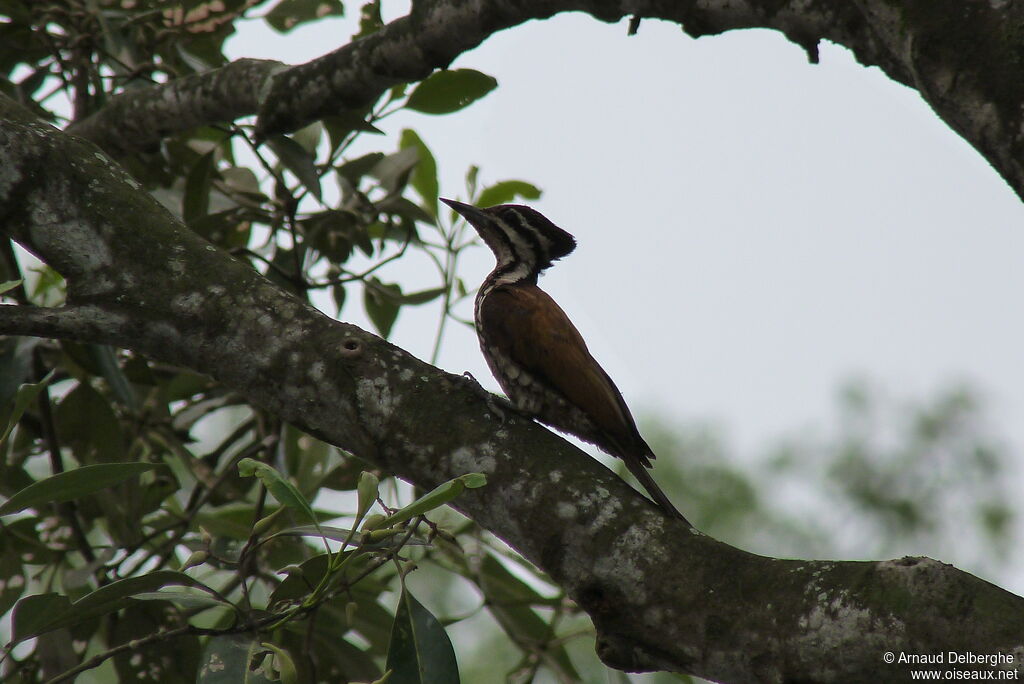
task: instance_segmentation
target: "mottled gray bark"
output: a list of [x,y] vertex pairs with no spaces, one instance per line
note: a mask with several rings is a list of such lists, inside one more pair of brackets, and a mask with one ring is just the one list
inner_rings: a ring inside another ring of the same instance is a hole
[[1014,654],[1018,673],[1024,656],[1024,599],[947,565],[921,557],[882,562],[793,561],[760,557],[722,544],[672,519],[598,463],[542,427],[518,418],[500,422],[474,387],[355,327],[332,320],[261,278],[254,270],[194,235],[92,145],[37,122],[6,97],[0,95],[0,229],[68,278],[68,306],[52,309],[15,305],[0,307],[0,334],[44,336],[110,344],[207,373],[293,424],[425,488],[466,472],[486,472],[488,486],[462,494],[456,507],[513,546],[556,581],[594,619],[601,659],[617,669],[686,672],[725,682],[844,682],[901,680],[908,668],[883,662],[884,652],[919,654],[951,651]]
[[273,74],[289,68],[282,63],[268,60],[242,59],[218,69],[190,76],[157,86],[127,90],[112,98],[107,105],[93,115],[71,124],[65,131],[92,141],[115,157],[127,152],[155,148],[167,136],[201,126],[221,122],[229,122],[237,118],[255,113]]

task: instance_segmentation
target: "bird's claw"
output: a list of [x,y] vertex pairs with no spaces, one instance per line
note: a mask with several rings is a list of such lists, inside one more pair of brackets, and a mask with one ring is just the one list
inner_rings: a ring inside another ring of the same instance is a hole
[[485,402],[490,412],[496,416],[502,425],[508,422],[512,417],[525,415],[508,399],[488,391],[481,385],[469,371],[465,371],[462,375],[470,386]]
[[468,385],[478,394],[482,396],[486,394],[490,394],[476,379],[470,371],[466,371],[460,376],[466,380]]

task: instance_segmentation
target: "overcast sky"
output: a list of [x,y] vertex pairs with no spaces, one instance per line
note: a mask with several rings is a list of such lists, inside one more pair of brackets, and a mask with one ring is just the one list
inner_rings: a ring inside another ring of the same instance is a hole
[[[454,63],[496,76],[500,87],[483,100],[453,116],[403,115],[388,121],[385,131],[414,127],[434,151],[442,171],[442,194],[464,198],[462,178],[469,164],[481,165],[483,181],[526,178],[545,190],[535,207],[578,238],[579,249],[540,281],[571,316],[636,413],[657,412],[670,421],[710,421],[720,426],[741,454],[757,454],[782,436],[829,421],[838,383],[850,377],[865,377],[898,397],[927,397],[957,381],[969,381],[985,392],[994,431],[1024,447],[1024,385],[1020,358],[1024,345],[1019,300],[1024,289],[1024,208],[1005,183],[976,152],[938,119],[915,92],[888,80],[878,69],[859,66],[846,49],[823,44],[819,66],[777,32],[747,31],[694,41],[674,25],[644,20],[637,36],[627,37],[625,23],[606,25],[586,15],[565,15],[503,31]],[[353,31],[349,21],[321,23],[282,38],[254,24],[230,44],[231,55],[303,62],[344,44]],[[472,371],[485,386],[495,389],[470,329],[452,326],[439,365],[452,372]],[[403,311],[391,339],[420,358],[430,359],[437,311]],[[469,252],[464,276],[476,284],[494,264],[482,246]],[[351,298],[343,317],[357,323],[366,321]],[[398,139],[375,138],[371,149],[394,150]],[[421,287],[437,286],[423,269]]]

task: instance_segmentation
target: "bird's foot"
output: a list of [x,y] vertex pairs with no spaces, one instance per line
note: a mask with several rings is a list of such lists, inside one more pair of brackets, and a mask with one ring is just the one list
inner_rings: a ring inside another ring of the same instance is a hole
[[489,396],[494,396],[491,392],[487,391],[476,379],[470,371],[466,371],[460,376],[464,381],[478,396],[485,399]]
[[469,371],[465,371],[462,376],[470,387],[485,401],[490,412],[496,416],[501,424],[508,422],[512,417],[521,416],[525,418],[530,418],[507,398],[495,394],[486,390],[475,378]]

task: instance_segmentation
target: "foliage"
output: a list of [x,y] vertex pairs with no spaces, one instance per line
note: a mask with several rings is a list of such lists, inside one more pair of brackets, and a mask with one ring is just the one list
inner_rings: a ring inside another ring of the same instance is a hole
[[[359,681],[453,681],[459,669],[468,681],[591,680],[608,675],[595,658],[592,629],[571,601],[508,548],[444,506],[466,488],[484,485],[479,475],[467,474],[426,493],[412,492],[360,460],[273,418],[207,378],[121,350],[54,340],[3,338],[0,345],[0,615],[8,615],[0,672],[13,681],[43,681],[90,671],[98,681]],[[396,87],[363,111],[345,113],[256,147],[248,124],[202,127],[119,161],[190,228],[304,300],[338,315],[358,300],[380,335],[388,337],[404,307],[441,304],[433,352],[436,359],[454,307],[473,293],[459,277],[459,257],[475,238],[453,214],[439,211],[438,162],[417,132],[408,129],[377,151],[364,151],[384,120],[403,109],[433,115],[451,114],[485,96],[497,83],[480,72],[462,68]],[[658,475],[702,529],[736,544],[773,551],[842,550],[825,520],[794,522],[755,492],[829,488],[887,552],[917,538],[948,538],[954,516],[964,512],[994,546],[1004,541],[1015,507],[998,485],[1005,461],[977,425],[978,411],[969,394],[950,395],[913,413],[907,430],[880,444],[874,428],[889,413],[851,392],[843,403],[840,437],[819,442],[796,439],[758,468],[737,469],[717,438],[701,430],[651,439],[660,455]],[[119,93],[222,66],[224,41],[241,21],[255,16],[281,32],[345,8],[338,0],[225,0],[219,3],[100,0],[94,3],[0,0],[0,88],[57,126],[90,115]],[[5,243],[0,260],[0,297],[52,307],[64,300],[61,276]],[[517,179],[483,186],[474,167],[466,175],[465,199],[484,206],[540,195],[535,186]],[[388,266],[414,258],[432,263],[438,279],[424,286],[392,279]],[[362,6],[357,40],[381,26],[379,2]],[[950,482],[968,483],[958,509],[943,499]]]
[[[461,558],[457,537],[427,518],[466,488],[484,485],[481,476],[466,475],[408,503],[408,492],[350,455],[281,423],[205,377],[124,351],[63,341],[7,338],[0,341],[0,549],[0,613],[11,617],[1,668],[23,682],[93,669],[106,679],[146,676],[164,681],[372,681],[393,668],[392,681],[403,681],[424,650],[440,655],[422,665],[438,681],[450,681],[456,659],[440,621],[404,587],[405,575],[433,554]],[[473,293],[458,277],[459,256],[476,238],[471,230],[438,213],[437,163],[424,139],[408,129],[387,150],[366,152],[379,123],[402,109],[443,116],[467,106],[496,87],[496,80],[469,68],[436,73],[420,83],[397,86],[372,105],[255,145],[248,124],[208,126],[166,139],[159,148],[118,159],[138,181],[195,231],[310,303],[340,313],[348,299],[359,300],[378,332],[387,338],[403,307],[441,303],[435,355],[455,305]],[[257,15],[279,32],[344,9],[341,2],[227,0],[221,3],[30,2],[0,1],[0,88],[58,127],[102,109],[116,94],[223,66],[224,42],[240,22]],[[53,306],[63,302],[64,283],[58,274],[7,244],[0,265],[0,296],[17,302]],[[475,167],[467,173],[466,199],[496,203],[540,192],[523,180],[478,187]],[[387,265],[417,256],[436,266],[437,282],[417,290],[386,279]],[[447,560],[474,583],[500,583],[509,573],[497,560],[485,572]],[[357,39],[380,28],[379,5],[370,2],[363,9]],[[453,527],[480,536],[472,525],[458,518]]]
[[728,543],[775,556],[883,558],[919,554],[950,560],[984,574],[996,573],[1008,562],[1019,505],[1009,483],[1011,460],[1005,446],[990,433],[978,392],[966,386],[952,386],[925,401],[896,400],[865,381],[848,381],[837,394],[835,424],[823,435],[808,429],[789,436],[750,463],[729,452],[719,434],[707,427],[668,429],[656,423],[645,428],[657,453],[670,455],[673,463],[685,464],[674,472],[659,461],[659,478],[679,491],[679,499],[696,508],[691,516],[699,528]]

